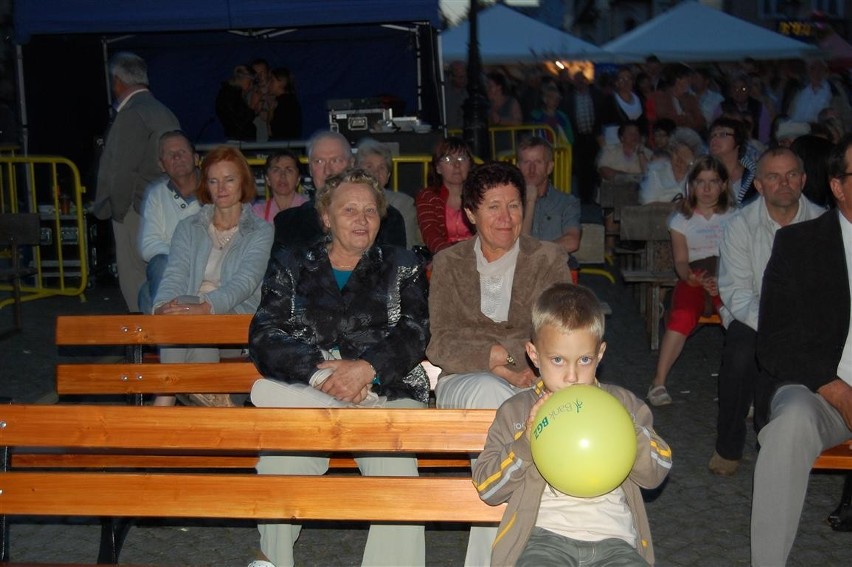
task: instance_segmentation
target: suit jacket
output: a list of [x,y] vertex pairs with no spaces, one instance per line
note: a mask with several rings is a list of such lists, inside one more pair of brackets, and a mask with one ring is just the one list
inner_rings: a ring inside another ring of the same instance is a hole
[[762,286],[757,344],[757,358],[763,370],[769,377],[771,390],[788,383],[804,384],[814,391],[837,377],[837,369],[847,337],[850,321],[850,301],[849,282],[838,210],[826,212],[816,219],[788,226],[777,231],[770,259],[765,270]]
[[551,242],[543,242],[529,236],[521,236],[507,322],[495,323],[481,312],[480,278],[477,268],[474,246],[478,239],[474,238],[456,244],[435,255],[430,283],[429,307],[432,338],[427,350],[428,359],[443,370],[443,374],[483,371],[490,371],[489,358],[491,345],[500,343],[517,362],[520,371],[526,361],[525,346],[530,337],[532,304],[544,289],[557,282],[571,282],[571,274],[567,264],[568,254],[558,245]]
[[144,90],[132,95],[123,108],[118,112],[112,125],[107,134],[103,153],[99,165],[95,200],[93,211],[97,218],[122,221],[131,206],[141,215],[143,197],[146,187],[162,175],[158,160],[159,137],[167,131],[179,129],[180,125],[174,114],[148,91]]
[[[304,248],[309,247],[325,239],[325,233],[322,228],[318,214],[313,202],[306,202],[299,206],[283,210],[274,217],[275,237],[273,253],[278,249],[283,247],[296,248]],[[405,222],[400,211],[388,204],[386,217],[382,219],[376,239],[376,244],[383,244],[406,248],[406,231]]]
[[366,252],[353,271],[343,289],[338,288],[325,245],[321,243],[305,249],[280,248],[273,252],[263,284],[261,303],[249,328],[250,356],[262,375],[282,382],[307,384],[323,356],[320,349],[329,350],[336,346],[344,360],[364,359],[371,364],[379,377],[380,385],[372,387],[376,393],[391,398],[411,398],[428,403],[430,383],[421,365],[429,338],[427,286],[424,270],[413,252],[393,246],[374,246]]

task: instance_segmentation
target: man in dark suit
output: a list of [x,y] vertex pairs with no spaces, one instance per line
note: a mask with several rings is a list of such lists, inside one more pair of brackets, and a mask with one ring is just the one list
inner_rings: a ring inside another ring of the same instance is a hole
[[179,130],[180,126],[176,116],[148,91],[147,65],[142,58],[132,53],[119,52],[110,59],[109,69],[114,97],[115,118],[106,136],[104,151],[100,159],[93,213],[98,219],[112,219],[119,282],[122,294],[130,312],[138,311],[138,292],[146,278],[146,264],[139,251],[139,238],[142,204],[145,188],[162,174],[158,149],[160,136],[167,131]]
[[852,135],[848,135],[836,145],[829,158],[828,170],[832,192],[837,200],[837,209],[812,220],[780,229],[776,235],[772,253],[764,274],[759,313],[760,320],[756,349],[758,361],[769,382],[764,386],[771,390],[770,421],[759,433],[760,450],[755,470],[751,527],[752,566],[785,565],[796,534],[813,461],[823,450],[852,437],[852,337],[850,333],[850,289],[852,261]]

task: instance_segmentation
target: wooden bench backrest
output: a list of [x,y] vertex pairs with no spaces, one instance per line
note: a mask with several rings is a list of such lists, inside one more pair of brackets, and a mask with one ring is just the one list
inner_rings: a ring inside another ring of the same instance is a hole
[[210,344],[227,345],[239,345],[248,343],[248,328],[253,315],[221,314],[213,315],[159,316],[126,314],[122,315],[57,316],[56,329],[56,345],[61,346],[94,345],[206,345]]
[[148,407],[96,405],[8,405],[0,407],[0,446],[174,450],[236,450],[358,452],[364,451],[449,452],[481,452],[495,410],[479,410],[331,408],[254,408]]
[[[226,460],[232,451],[333,452],[478,452],[482,448],[494,410],[378,409],[290,409],[11,405],[0,408],[0,446],[58,448],[64,451],[128,449],[187,456],[199,452],[221,452]],[[0,514],[51,515],[329,519],[343,520],[497,522],[503,507],[491,508],[480,501],[469,476],[446,477],[370,478],[355,475],[314,477],[250,475],[243,474],[129,473],[103,471],[76,472],[63,470],[56,462],[52,471],[0,473]]]

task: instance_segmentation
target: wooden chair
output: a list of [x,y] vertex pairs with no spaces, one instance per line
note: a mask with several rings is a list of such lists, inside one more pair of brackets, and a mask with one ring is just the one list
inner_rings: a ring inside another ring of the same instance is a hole
[[641,206],[627,206],[622,209],[620,223],[620,239],[624,241],[645,241],[645,247],[640,256],[638,269],[622,271],[624,282],[638,284],[639,289],[640,311],[645,314],[647,330],[650,334],[650,350],[658,350],[660,335],[659,330],[662,313],[662,288],[673,287],[678,280],[674,270],[670,237],[667,226],[667,221],[673,210],[673,203],[655,203]]
[[21,265],[21,253],[20,246],[38,246],[40,242],[40,222],[38,214],[24,213],[0,213],[0,247],[8,247],[10,252],[10,268],[0,268],[0,280],[12,282],[12,289],[15,308],[14,315],[15,327],[18,331],[22,328],[21,289],[21,279],[37,273],[37,268]]
[[622,268],[634,269],[636,262],[635,257],[642,252],[624,248],[617,245],[616,240],[619,235],[619,225],[622,209],[627,206],[638,205],[638,183],[634,180],[626,178],[604,181],[599,186],[598,201],[604,213],[606,233],[606,252],[613,252],[619,259]]

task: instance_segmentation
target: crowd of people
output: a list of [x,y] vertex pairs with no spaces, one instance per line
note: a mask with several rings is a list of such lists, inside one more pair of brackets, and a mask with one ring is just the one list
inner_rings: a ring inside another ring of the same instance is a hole
[[[165,316],[234,313],[254,314],[245,351],[262,374],[249,396],[188,394],[180,403],[213,406],[415,408],[430,404],[430,383],[421,362],[427,359],[442,370],[433,395],[438,408],[498,408],[483,454],[471,462],[476,487],[485,502],[509,504],[501,528],[471,528],[466,564],[567,564],[579,555],[598,555],[605,564],[643,565],[655,562],[650,532],[639,489],[657,487],[671,470],[671,449],[653,429],[652,409],[630,391],[597,383],[595,370],[606,349],[602,308],[592,292],[573,283],[569,256],[581,245],[581,200],[594,199],[593,179],[631,179],[647,203],[672,203],[670,226],[676,284],[656,370],[646,397],[651,407],[670,405],[668,375],[702,314],[718,312],[726,328],[719,380],[717,439],[708,468],[717,475],[735,475],[744,451],[748,414],[752,405],[760,442],[752,514],[752,564],[783,565],[794,539],[812,461],[825,448],[852,436],[852,299],[852,143],[846,90],[827,78],[824,63],[810,62],[805,84],[779,87],[746,62],[726,77],[680,65],[664,67],[649,58],[640,77],[623,67],[606,95],[577,75],[567,93],[556,78],[537,85],[542,97],[538,119],[597,157],[574,165],[580,199],[552,186],[553,146],[544,138],[531,136],[518,145],[514,161],[476,164],[470,147],[460,138],[444,137],[433,150],[428,184],[412,198],[387,189],[393,167],[390,148],[374,140],[362,139],[355,150],[340,132],[316,131],[307,144],[307,162],[315,194],[300,191],[300,156],[284,149],[270,154],[264,168],[268,197],[257,200],[255,179],[244,156],[231,146],[218,146],[200,160],[174,115],[148,91],[145,62],[134,54],[118,53],[109,61],[117,110],[100,165],[94,213],[112,220],[119,255],[119,282],[129,310]],[[550,487],[535,468],[530,452],[530,429],[536,411],[551,394],[575,384],[598,385],[616,397],[634,419],[638,457],[624,482],[598,498],[576,498]],[[220,97],[247,132],[274,131],[278,87],[261,90],[248,66],[240,66]],[[373,525],[364,552],[364,565],[424,565],[426,552],[423,525]],[[291,566],[299,525],[265,521],[259,525],[263,555],[253,567]],[[493,119],[507,125],[523,119],[523,97],[514,97],[504,74],[487,74]],[[324,474],[328,457],[285,455],[260,458],[259,474]],[[414,455],[355,455],[363,475],[417,476]],[[206,349],[163,349],[161,362],[218,361],[223,352]],[[173,397],[157,396],[154,405],[176,404]],[[787,97],[770,97],[771,84]],[[725,78],[727,96],[714,86]],[[277,81],[274,69],[262,82]]]

